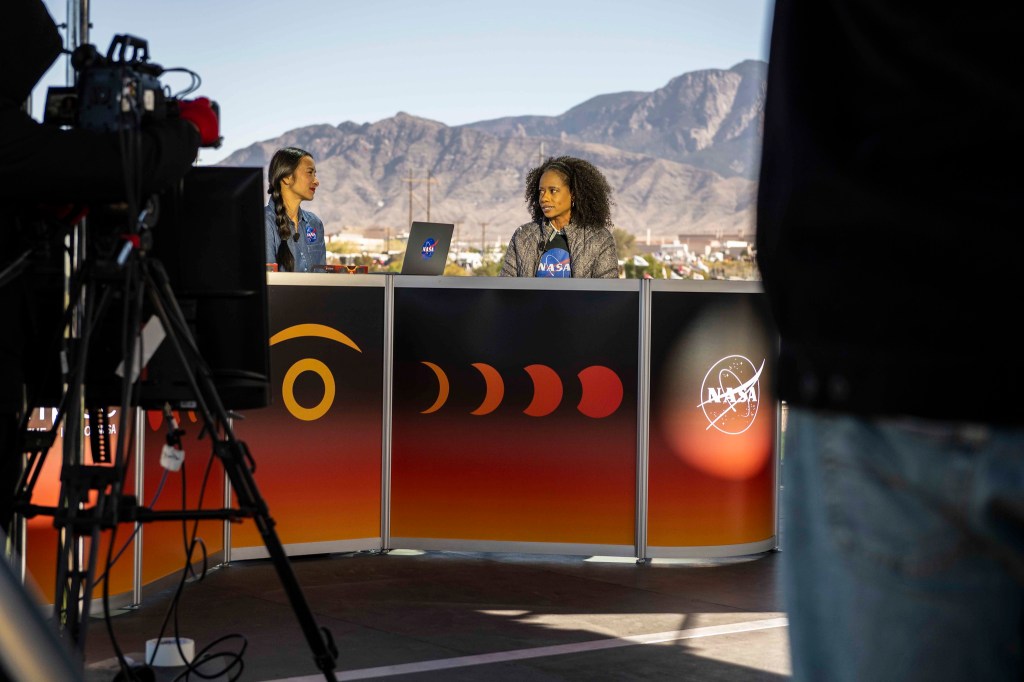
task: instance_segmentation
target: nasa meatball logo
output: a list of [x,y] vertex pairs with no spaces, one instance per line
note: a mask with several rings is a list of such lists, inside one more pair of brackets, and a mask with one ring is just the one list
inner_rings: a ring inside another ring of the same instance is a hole
[[432,236],[426,239],[421,248],[421,254],[424,259],[429,259],[433,256],[435,251],[436,241]]
[[759,381],[764,365],[764,359],[758,368],[746,357],[739,355],[731,355],[722,358],[712,365],[705,376],[701,388],[699,405],[708,421],[707,429],[714,428],[725,434],[736,435],[743,433],[753,424],[758,412],[760,391]]
[[543,253],[535,276],[540,277],[567,278],[571,278],[571,268],[570,255],[566,250],[559,248],[553,248]]

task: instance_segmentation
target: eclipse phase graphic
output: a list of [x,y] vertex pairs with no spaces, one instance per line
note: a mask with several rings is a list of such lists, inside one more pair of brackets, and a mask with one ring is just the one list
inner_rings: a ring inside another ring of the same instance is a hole
[[[612,370],[599,364],[586,368],[577,374],[583,392],[577,410],[586,416],[598,419],[608,417],[620,407],[624,394],[621,378]],[[523,413],[532,417],[544,417],[555,411],[561,403],[564,395],[563,383],[555,370],[539,363],[522,368],[530,377],[533,384],[533,397]],[[475,416],[483,416],[494,412],[500,405],[505,395],[504,382],[498,370],[487,363],[472,363],[472,367],[479,371],[485,382],[485,395],[480,405],[469,413]],[[426,361],[420,361],[433,372],[438,382],[438,393],[432,404],[419,413],[424,414],[434,413],[443,407],[450,395],[450,383],[446,372],[437,364]]]
[[486,388],[485,396],[483,401],[471,414],[479,416],[488,414],[494,411],[500,404],[504,396],[504,383],[499,373],[493,366],[483,363],[473,363],[472,366],[478,370],[484,377]]
[[[282,383],[282,399],[289,412],[298,419],[305,421],[313,421],[323,416],[333,404],[336,388],[333,374],[325,363],[315,358],[304,358],[297,361],[288,368]],[[291,326],[273,335],[270,339],[270,346],[289,340],[304,337],[319,337],[340,343],[362,353],[360,347],[346,335],[336,329],[322,324],[306,323]],[[324,395],[318,404],[308,408],[299,404],[294,395],[294,384],[299,375],[308,371],[318,375],[324,386]]]
[[523,368],[531,378],[534,386],[534,394],[530,403],[523,412],[529,416],[538,417],[546,416],[554,411],[560,405],[563,395],[563,388],[561,380],[553,369],[545,365],[535,364]]
[[582,396],[577,408],[582,414],[592,418],[599,419],[607,417],[614,413],[621,404],[624,392],[621,380],[615,372],[605,366],[595,365],[586,368],[577,375],[582,387]]
[[449,397],[450,385],[447,375],[438,365],[423,360],[422,363],[433,371],[437,378],[439,386],[438,395],[435,401],[430,407],[420,412],[423,414],[427,414],[435,412],[443,406]]

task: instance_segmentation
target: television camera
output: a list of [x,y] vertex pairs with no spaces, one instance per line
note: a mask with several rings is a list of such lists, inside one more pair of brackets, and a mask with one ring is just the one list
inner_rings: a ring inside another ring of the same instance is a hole
[[[202,147],[220,147],[223,139],[219,134],[220,109],[217,102],[202,98],[187,101],[184,97],[198,89],[201,80],[195,72],[182,68],[166,69],[150,60],[147,40],[126,34],[114,35],[105,57],[91,44],[80,45],[71,54],[71,62],[78,75],[76,87],[49,87],[44,110],[44,123],[99,132],[126,132],[136,130],[149,122],[179,117],[194,121],[203,138]],[[158,79],[168,72],[183,72],[190,75],[192,82],[183,92],[172,94]],[[213,113],[201,116],[194,110],[207,108]]]
[[[30,408],[57,405],[53,428],[46,432],[28,430],[28,409],[23,414],[19,447],[27,458],[15,491],[15,509],[24,517],[51,516],[58,535],[53,619],[82,661],[102,533],[128,523],[253,519],[319,668],[331,682],[338,652],[330,632],[316,624],[252,474],[255,464],[246,444],[235,437],[231,410],[264,407],[269,401],[269,363],[261,169],[233,167],[193,167],[159,194],[144,197],[143,138],[146,129],[179,118],[196,126],[202,147],[220,147],[219,106],[207,98],[183,99],[200,87],[199,75],[184,68],[166,69],[149,61],[148,43],[130,35],[116,35],[104,57],[91,45],[81,45],[70,54],[78,75],[75,86],[48,90],[43,123],[117,137],[126,201],[89,205],[87,222],[60,220],[60,229],[39,228],[43,241],[59,241],[55,248],[31,250],[45,267],[29,272],[53,286],[41,326],[51,331],[53,351],[27,381]],[[197,411],[203,423],[200,435],[212,441],[211,456],[221,463],[237,504],[220,509],[154,509],[143,505],[126,483],[129,468],[127,415],[130,408],[170,410],[171,403]],[[63,421],[60,500],[54,505],[36,504],[32,492]],[[84,454],[83,409],[96,428],[108,406],[119,406],[119,436],[114,446],[109,429],[91,428],[91,465]],[[171,94],[159,78],[172,70],[190,74],[193,83],[181,93]],[[145,339],[143,320],[158,321],[164,344]],[[194,524],[184,562],[190,568],[199,545]],[[123,675],[133,680],[128,660],[119,655]],[[106,592],[103,609],[109,618]]]
[[[240,169],[190,168],[183,178],[153,195],[143,190],[151,176],[143,170],[141,136],[148,127],[155,127],[177,119],[188,121],[199,131],[201,147],[219,147],[223,139],[219,133],[219,105],[207,98],[184,99],[199,88],[201,80],[197,73],[181,67],[167,69],[151,61],[147,40],[129,34],[115,34],[105,56],[93,44],[82,44],[69,53],[77,77],[74,86],[48,88],[43,124],[116,136],[121,155],[123,200],[90,202],[86,205],[43,207],[33,233],[23,235],[32,245],[31,267],[37,288],[46,292],[46,317],[39,325],[47,330],[64,330],[70,314],[56,309],[65,286],[55,280],[63,277],[67,231],[82,228],[89,237],[70,242],[80,249],[71,281],[80,285],[89,283],[112,299],[87,321],[91,347],[85,378],[87,403],[121,404],[120,377],[114,373],[132,341],[121,323],[127,300],[119,286],[130,270],[126,267],[132,250],[161,259],[171,272],[172,288],[190,285],[178,275],[189,270],[179,264],[179,243],[188,226],[205,227],[206,221],[195,219],[194,213],[213,204],[224,228],[238,239],[242,230],[261,221],[262,202],[251,189],[241,194],[238,185],[253,184]],[[54,369],[56,352],[31,371],[36,398],[54,405],[59,399],[61,379]],[[235,286],[245,265],[228,255],[219,289],[244,289],[250,294],[247,315],[258,318],[265,303],[261,288]],[[203,297],[206,309],[212,306],[209,285],[199,292],[182,291],[191,333],[196,334],[195,296]],[[165,349],[156,363],[173,369],[176,396],[192,392],[169,349]],[[192,82],[178,94],[160,82],[160,77],[173,71],[188,74]],[[253,389],[246,406],[265,404],[265,378],[257,379],[250,373]],[[264,375],[265,364],[251,359],[230,362]],[[144,390],[152,396],[166,394],[172,378],[165,370],[158,390]],[[64,344],[77,345],[78,339],[71,339]],[[177,163],[191,161],[183,157]]]

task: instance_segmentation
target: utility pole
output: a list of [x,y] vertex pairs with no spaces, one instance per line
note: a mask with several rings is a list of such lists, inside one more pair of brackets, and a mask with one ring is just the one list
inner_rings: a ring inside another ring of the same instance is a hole
[[489,223],[487,222],[481,222],[481,251],[482,255],[486,255],[486,228]]
[[408,217],[408,225],[410,229],[412,222],[413,192],[413,184],[414,180],[412,175],[412,171],[413,170],[409,169],[409,175],[407,179],[409,192],[408,209],[409,216]]
[[541,141],[540,145],[538,166],[543,165],[545,159],[544,152],[544,143],[545,142]]
[[408,219],[410,229],[413,221],[413,208],[414,198],[413,187],[414,183],[425,182],[427,185],[427,200],[426,205],[427,221],[430,221],[430,185],[438,182],[432,176],[432,172],[428,170],[426,177],[414,177],[410,167],[407,177],[403,180],[409,184],[408,207]]

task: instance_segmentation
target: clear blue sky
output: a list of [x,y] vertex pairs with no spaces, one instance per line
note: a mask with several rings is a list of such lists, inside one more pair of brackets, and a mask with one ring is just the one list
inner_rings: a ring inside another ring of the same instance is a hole
[[[126,33],[148,40],[150,59],[164,67],[184,66],[198,73],[204,82],[195,96],[207,96],[221,105],[222,148],[201,150],[200,163],[216,163],[232,151],[303,125],[374,122],[403,112],[453,125],[512,115],[557,115],[595,95],[625,91],[652,91],[682,73],[709,68],[728,68],[745,59],[767,59],[767,36],[772,0],[521,0],[503,3],[490,0],[308,0],[301,2],[258,0],[90,0],[91,42],[105,54],[113,34]],[[46,86],[66,84],[65,58],[60,58],[33,93],[33,115],[40,119]],[[58,25],[66,20],[66,0],[44,0]],[[161,81],[176,92],[188,84],[184,75],[166,74]]]

